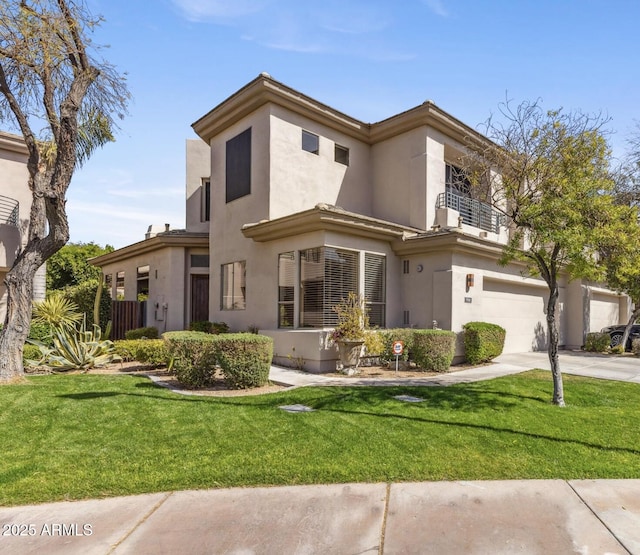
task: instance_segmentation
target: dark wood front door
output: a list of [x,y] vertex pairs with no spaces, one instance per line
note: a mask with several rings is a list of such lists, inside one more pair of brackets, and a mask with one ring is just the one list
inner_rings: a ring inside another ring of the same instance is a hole
[[191,321],[209,321],[209,275],[204,275],[195,274],[191,276]]

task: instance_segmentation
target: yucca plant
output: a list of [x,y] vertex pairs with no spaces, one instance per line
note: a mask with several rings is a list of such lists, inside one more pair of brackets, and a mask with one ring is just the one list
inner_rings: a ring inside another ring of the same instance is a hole
[[52,331],[53,347],[48,347],[39,341],[29,340],[29,342],[38,346],[42,354],[40,361],[30,360],[26,363],[35,366],[46,366],[55,371],[82,370],[86,371],[94,367],[99,367],[113,362],[122,361],[121,357],[117,354],[114,343],[109,340],[102,340],[102,334],[99,326],[93,324],[93,330],[86,330],[86,318],[83,318],[79,326],[53,326]]
[[33,308],[33,320],[37,322],[44,323],[56,328],[74,328],[82,319],[82,314],[79,312],[78,307],[75,303],[67,299],[59,292],[55,292],[47,297],[45,300],[34,303]]

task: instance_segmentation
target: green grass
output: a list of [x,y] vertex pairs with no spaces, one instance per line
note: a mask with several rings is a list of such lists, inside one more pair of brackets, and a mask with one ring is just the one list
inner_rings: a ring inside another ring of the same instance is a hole
[[[27,384],[0,387],[0,504],[7,505],[185,489],[238,486],[391,481],[560,478],[640,478],[640,387],[636,384],[594,380],[565,376],[566,409],[550,405],[552,386],[549,373],[535,371],[490,381],[446,387],[331,387],[303,388],[270,395],[222,398],[183,396],[155,386],[147,378],[117,375],[59,375],[30,377]],[[298,403],[313,406],[317,412],[292,414],[279,410],[277,406]],[[391,398],[399,393],[424,397],[423,404],[403,403]]]

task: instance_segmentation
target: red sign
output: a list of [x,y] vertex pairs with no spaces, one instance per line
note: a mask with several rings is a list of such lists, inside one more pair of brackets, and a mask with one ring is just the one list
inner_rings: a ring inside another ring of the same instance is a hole
[[396,355],[401,355],[403,352],[404,346],[404,342],[402,341],[394,341],[393,346],[393,354]]

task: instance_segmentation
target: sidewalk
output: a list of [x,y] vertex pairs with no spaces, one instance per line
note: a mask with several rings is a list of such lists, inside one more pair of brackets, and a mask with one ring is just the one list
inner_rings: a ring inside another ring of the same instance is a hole
[[[0,554],[219,554],[405,554],[566,554],[640,554],[640,479],[634,480],[550,480],[347,484],[184,491],[0,509]],[[502,356],[490,365],[430,377],[395,379],[332,378],[272,366],[270,380],[290,386],[350,384],[385,385],[405,384],[434,386],[490,379],[534,368],[550,368],[546,353],[528,353]],[[612,357],[564,352],[559,356],[563,373],[640,383],[640,360],[634,357]]]
[[511,553],[538,554],[640,554],[640,480],[605,480],[583,481],[542,480],[538,481],[454,482],[351,484],[188,491],[0,509],[0,552],[7,555],[45,554],[217,554],[221,553],[281,555],[292,554],[480,554]]

